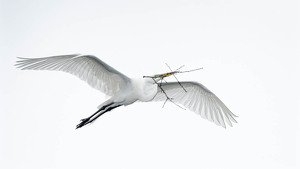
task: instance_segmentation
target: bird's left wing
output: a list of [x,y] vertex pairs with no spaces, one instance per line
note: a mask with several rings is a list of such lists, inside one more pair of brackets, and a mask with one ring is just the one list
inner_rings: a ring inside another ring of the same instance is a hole
[[[201,115],[202,118],[207,119],[215,123],[215,124],[223,126],[225,128],[226,126],[225,121],[228,125],[232,126],[232,122],[237,122],[233,117],[238,117],[232,113],[219,98],[204,86],[202,84],[195,82],[180,82],[184,88],[184,90],[178,82],[170,82],[166,83],[161,83],[161,87],[158,87],[158,91],[156,95],[152,101],[165,101],[167,96],[162,92],[161,88],[164,90],[168,96],[174,103],[182,105],[188,109],[196,113]],[[187,92],[184,91],[185,88]]]
[[40,58],[18,58],[21,60],[18,60],[16,66],[22,69],[43,70],[53,70],[67,72],[72,74],[87,82],[91,86],[101,91],[107,95],[111,96],[117,92],[131,80],[129,78],[107,64],[96,57],[91,55],[86,55],[74,54],[72,55],[65,55],[55,56]]

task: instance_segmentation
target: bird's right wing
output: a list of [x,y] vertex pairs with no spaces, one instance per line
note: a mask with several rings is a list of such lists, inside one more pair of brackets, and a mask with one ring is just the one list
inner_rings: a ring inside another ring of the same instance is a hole
[[19,58],[16,65],[19,68],[27,70],[51,70],[67,72],[72,74],[87,82],[91,86],[101,91],[107,95],[111,96],[117,92],[131,80],[129,78],[113,68],[102,61],[96,57],[91,55],[86,55],[74,54],[72,55],[65,55],[55,56],[40,58]]
[[161,88],[158,86],[158,91],[156,95],[152,101],[166,101],[167,98],[161,89],[162,88],[168,97],[172,99],[171,101],[177,104],[183,105],[183,106],[196,113],[201,115],[202,118],[207,119],[215,123],[215,124],[223,126],[225,128],[226,126],[225,121],[228,125],[232,126],[231,122],[235,122],[237,121],[233,118],[238,116],[233,114],[217,96],[200,83],[194,82],[180,82],[184,89],[180,85],[178,82],[170,82],[166,83],[161,83]]

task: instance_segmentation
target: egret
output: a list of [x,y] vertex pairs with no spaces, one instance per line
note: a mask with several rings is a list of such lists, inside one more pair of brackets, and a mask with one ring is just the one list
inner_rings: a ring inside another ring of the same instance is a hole
[[232,127],[232,122],[236,123],[235,116],[217,96],[200,83],[191,81],[181,81],[179,86],[179,82],[165,82],[157,83],[156,80],[160,80],[161,76],[153,76],[153,78],[130,78],[115,69],[96,57],[91,55],[72,54],[70,55],[65,55],[37,58],[20,58],[15,65],[23,70],[50,70],[61,71],[73,74],[89,84],[92,87],[111,97],[98,106],[98,110],[90,116],[81,120],[81,122],[75,127],[77,129],[96,120],[98,118],[105,113],[114,109],[120,106],[126,106],[136,102],[137,101],[145,102],[154,101],[166,101],[166,96],[174,103],[182,106],[198,114],[203,118],[213,122],[218,125],[226,128],[226,124]]

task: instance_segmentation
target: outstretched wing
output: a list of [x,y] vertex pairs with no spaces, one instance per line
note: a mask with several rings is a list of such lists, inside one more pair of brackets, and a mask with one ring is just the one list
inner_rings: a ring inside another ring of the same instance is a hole
[[86,55],[75,54],[71,55],[67,55],[55,56],[40,58],[19,58],[16,64],[17,67],[26,70],[51,70],[67,72],[72,74],[87,82],[91,86],[99,90],[107,95],[111,96],[120,90],[124,86],[126,85],[129,80],[129,78],[113,68],[102,61],[96,57],[91,55]]
[[[218,125],[222,125],[225,129],[226,127],[225,121],[228,125],[232,126],[232,122],[237,122],[233,117],[238,117],[232,113],[219,98],[204,86],[202,84],[195,82],[180,82],[187,91],[186,93],[181,86],[176,82],[170,82],[166,83],[161,83],[161,88],[165,91],[169,98],[171,98],[174,103],[182,105],[188,109],[196,113],[201,115],[202,118],[207,119],[213,122]],[[154,97],[152,101],[166,101],[166,96],[158,86],[158,91],[156,96]]]

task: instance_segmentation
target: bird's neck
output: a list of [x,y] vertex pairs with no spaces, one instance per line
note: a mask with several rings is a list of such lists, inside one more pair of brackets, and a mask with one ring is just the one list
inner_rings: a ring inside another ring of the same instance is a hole
[[134,90],[138,90],[139,95],[138,97],[140,101],[149,101],[153,99],[157,92],[157,84],[152,80],[154,79],[133,79],[133,82],[136,89]]

